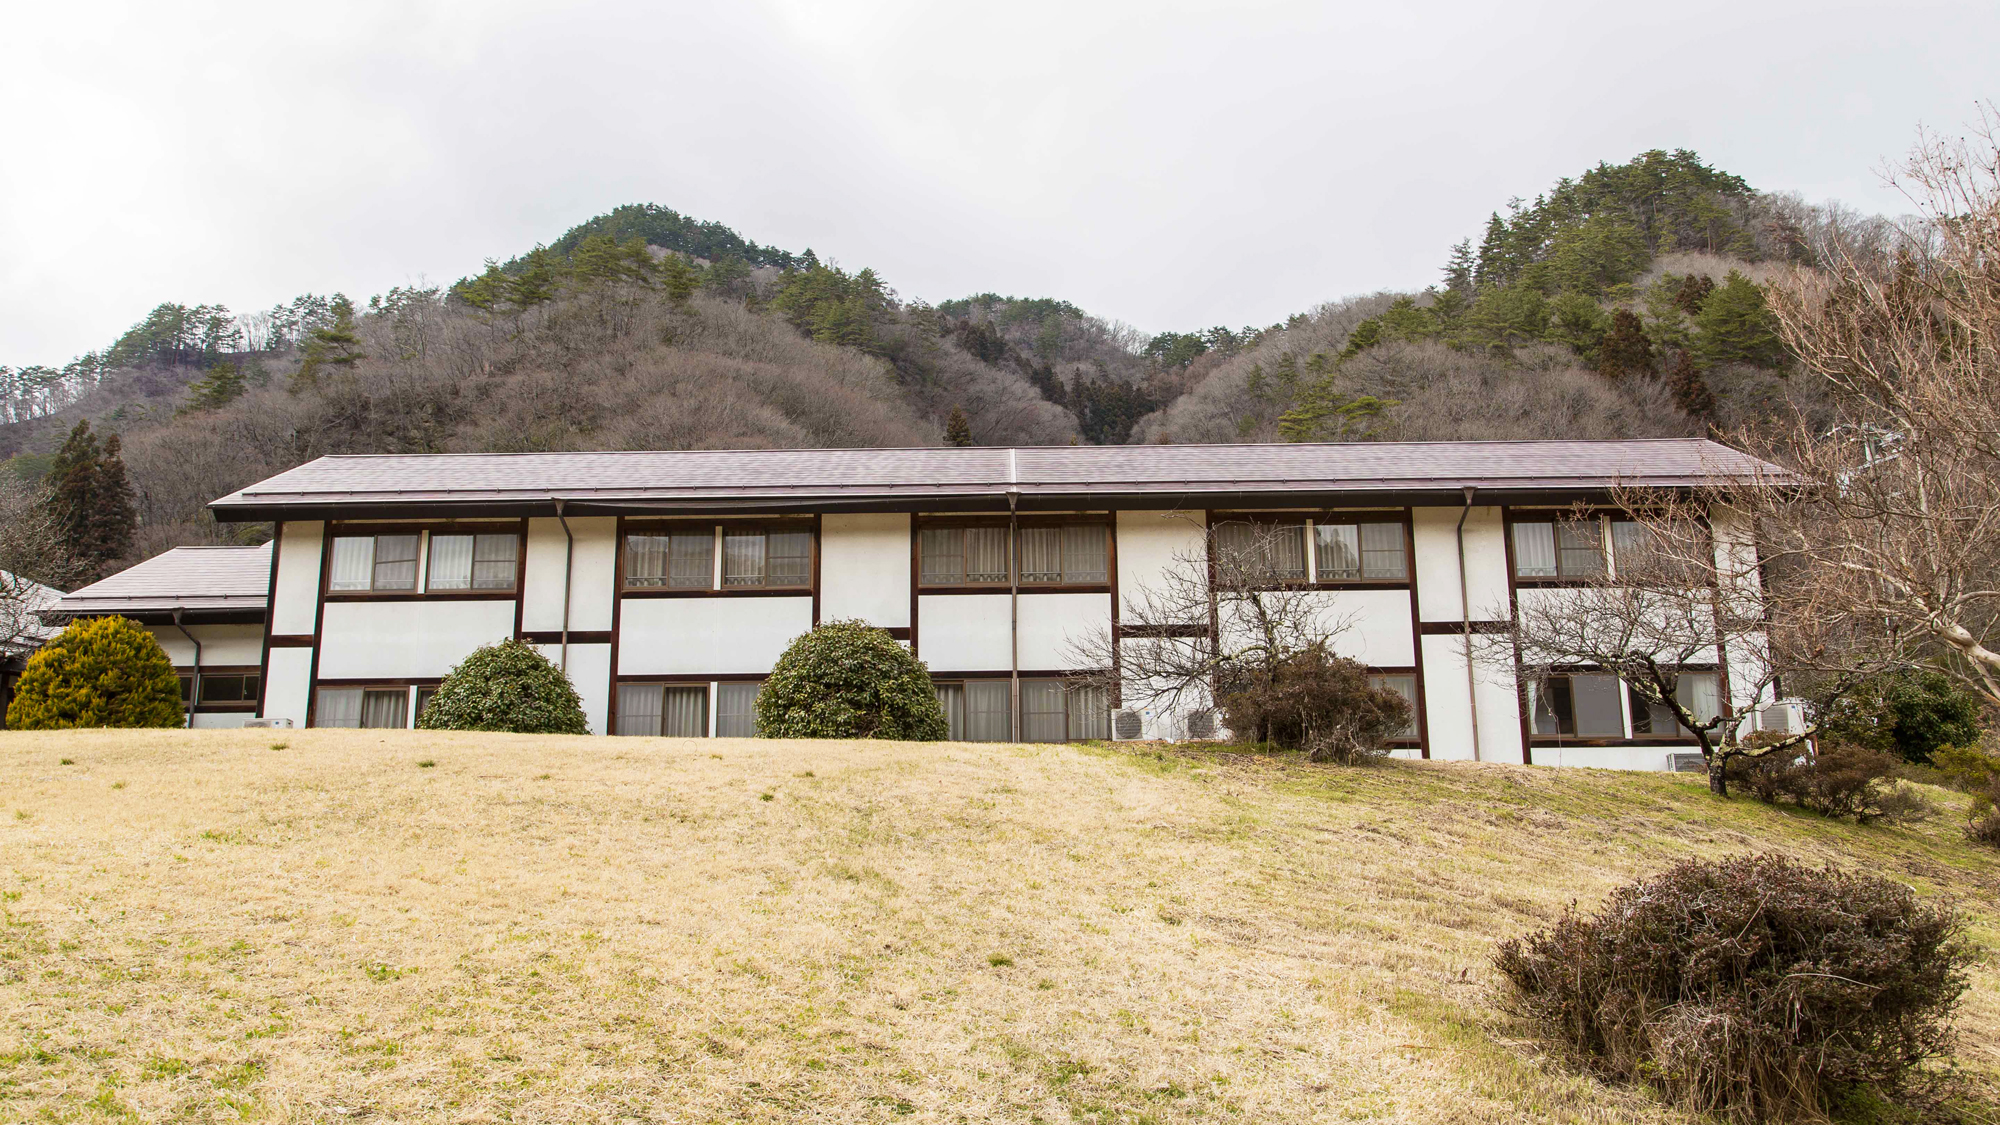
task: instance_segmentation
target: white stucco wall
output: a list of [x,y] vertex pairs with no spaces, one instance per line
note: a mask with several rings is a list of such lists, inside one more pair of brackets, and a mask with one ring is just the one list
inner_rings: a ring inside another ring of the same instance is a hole
[[[1110,626],[1111,606],[1109,594],[1073,593],[1069,594],[1023,594],[1020,599],[1019,667],[1031,670],[1069,669],[1079,667],[1081,662],[1071,650],[1072,642],[1091,642],[1104,638]],[[1004,632],[1006,620],[1003,616],[1000,623]]]
[[378,677],[415,678],[442,676],[475,648],[512,637],[516,604],[511,600],[383,601],[332,602],[325,607],[318,674],[320,680]]
[[625,598],[620,613],[618,671],[621,676],[660,674],[768,672],[791,641],[812,627],[811,597],[715,597]]
[[[262,660],[263,627],[255,624],[209,624],[184,626],[188,633],[201,643],[201,661],[203,666],[258,666]],[[194,646],[175,626],[147,626],[177,668],[192,667],[194,660]]]
[[[579,695],[591,734],[606,734],[610,694],[610,644],[583,645],[571,643],[568,653],[567,674]],[[562,645],[535,645],[542,655],[559,666],[562,659]]]
[[1141,586],[1157,583],[1161,576],[1173,568],[1178,555],[1191,554],[1199,558],[1203,552],[1205,531],[1202,512],[1160,511],[1121,511],[1117,513],[1116,544],[1118,580],[1121,597],[1128,597]]
[[320,585],[320,563],[325,523],[318,521],[289,521],[284,524],[278,555],[273,561],[278,570],[274,601],[270,609],[271,632],[283,635],[308,635],[314,632]]
[[1317,608],[1322,627],[1334,633],[1331,641],[1334,652],[1373,667],[1408,667],[1416,663],[1409,592],[1405,590],[1343,590],[1319,592],[1309,595]]
[[272,648],[266,667],[264,685],[265,701],[263,716],[270,718],[288,718],[297,726],[304,727],[310,690],[312,650],[305,648]]
[[[609,631],[616,586],[616,517],[568,517],[568,522],[575,543],[571,565],[569,629],[573,631]],[[563,626],[563,574],[567,544],[560,521],[553,518],[537,518],[529,520],[522,628],[529,632],[560,631]]]
[[[1444,760],[1473,760],[1474,748],[1463,639],[1459,636],[1423,636],[1424,683],[1430,757]],[[1475,665],[1471,691],[1479,703],[1478,757],[1484,761],[1520,763],[1523,759],[1518,700],[1510,657],[1479,648],[1480,638],[1475,638],[1473,657]]]
[[1009,669],[1012,657],[1009,633],[1011,617],[1007,593],[966,595],[920,595],[917,642],[918,656],[934,671],[1003,671]]
[[[1453,621],[1462,620],[1458,565],[1457,525],[1463,508],[1441,507],[1420,507],[1412,509],[1412,529],[1421,621]],[[1507,614],[1508,585],[1502,508],[1475,506],[1465,520],[1466,598],[1473,620],[1504,620]]]
[[903,627],[910,624],[911,516],[897,513],[829,514],[821,519],[821,620],[857,618],[882,627]]

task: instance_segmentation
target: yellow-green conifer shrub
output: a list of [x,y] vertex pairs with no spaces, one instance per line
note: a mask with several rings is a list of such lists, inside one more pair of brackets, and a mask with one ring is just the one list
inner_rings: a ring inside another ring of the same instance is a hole
[[176,727],[183,724],[181,688],[173,665],[155,638],[137,623],[119,616],[78,620],[28,659],[6,717],[9,729],[66,729],[92,727]]

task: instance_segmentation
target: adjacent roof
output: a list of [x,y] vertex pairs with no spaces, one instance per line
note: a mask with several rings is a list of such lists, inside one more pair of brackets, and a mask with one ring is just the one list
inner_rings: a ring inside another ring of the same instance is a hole
[[547,512],[559,497],[570,511],[668,506],[835,506],[866,501],[924,508],[942,500],[1004,501],[1011,492],[1027,507],[1069,498],[1238,496],[1265,493],[1450,493],[1454,500],[1464,486],[1508,492],[1570,492],[1613,487],[1678,487],[1785,476],[1778,467],[1701,438],[1611,441],[1509,441],[1321,444],[1095,446],[326,456],[226,496],[209,505],[218,518],[229,520],[285,518],[347,510]]
[[0,653],[32,651],[58,631],[40,621],[39,615],[53,607],[63,595],[61,590],[0,570]]
[[45,619],[122,613],[143,620],[180,610],[212,619],[218,611],[262,611],[267,607],[272,551],[269,543],[253,547],[215,546],[180,546],[62,597],[52,609],[43,611]]

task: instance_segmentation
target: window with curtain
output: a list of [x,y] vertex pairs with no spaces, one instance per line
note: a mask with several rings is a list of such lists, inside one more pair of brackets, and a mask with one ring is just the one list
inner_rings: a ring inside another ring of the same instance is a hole
[[766,587],[785,588],[810,586],[812,535],[809,530],[733,529],[725,533],[723,549],[723,586],[728,587]]
[[1393,691],[1404,699],[1410,710],[1410,721],[1393,737],[1414,739],[1417,735],[1416,720],[1418,705],[1415,674],[1388,673],[1384,674],[1370,674],[1365,678],[1371,687]]
[[1021,529],[1021,581],[1023,585],[1095,585],[1107,582],[1109,527],[1102,524],[1071,524],[1054,527],[1026,527]]
[[934,683],[934,690],[947,724],[947,741],[966,741],[965,685],[961,683]]
[[1274,582],[1295,582],[1306,580],[1305,523],[1272,524],[1237,520],[1218,524],[1213,532],[1217,559],[1238,568],[1253,581]]
[[515,586],[520,541],[516,534],[433,534],[430,539],[426,586],[427,590],[511,590]]
[[1011,686],[1008,680],[967,681],[964,685],[965,741],[1009,741],[1012,737],[1012,723]]
[[1601,521],[1588,519],[1580,520],[1519,521],[1512,525],[1515,573],[1520,578],[1584,579],[1603,575],[1606,563]]
[[336,536],[332,543],[328,589],[337,592],[412,591],[416,589],[417,565],[422,535],[412,533],[370,536]]
[[403,729],[409,726],[409,690],[405,688],[319,688],[316,694],[314,726],[332,728]]
[[1365,521],[1353,523],[1314,523],[1314,536],[1316,580],[1322,582],[1369,580],[1401,580],[1407,577],[1407,563],[1403,525],[1399,522]]
[[414,705],[415,709],[413,723],[421,721],[423,710],[437,693],[437,686],[421,686],[416,689]]
[[[1009,582],[1008,529],[1004,526],[926,526],[918,536],[920,585],[1004,585]],[[1061,567],[1058,553],[1056,568]]]
[[1621,738],[1626,736],[1618,679],[1614,676],[1597,673],[1577,673],[1550,676],[1530,684],[1531,732],[1539,737]]
[[714,585],[715,551],[715,532],[711,526],[652,534],[627,534],[625,547],[625,585],[630,588],[712,589]]
[[708,737],[708,684],[674,685],[656,684],[620,684],[618,697],[619,711],[616,727],[616,734],[630,736]]
[[716,733],[718,737],[757,737],[755,702],[764,685],[759,681],[747,682],[719,682],[716,688]]
[[1021,705],[1021,738],[1028,742],[1062,742],[1068,739],[1068,712],[1063,682],[1059,679],[1022,679],[1020,683]]
[[614,734],[622,736],[660,736],[662,727],[663,684],[620,684],[618,695],[618,715]]

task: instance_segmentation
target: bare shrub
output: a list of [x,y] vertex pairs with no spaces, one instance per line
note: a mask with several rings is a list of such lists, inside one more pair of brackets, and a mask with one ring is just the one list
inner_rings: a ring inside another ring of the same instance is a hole
[[1387,755],[1390,740],[1407,728],[1412,714],[1407,703],[1397,692],[1369,685],[1364,664],[1328,652],[1324,646],[1317,644],[1276,661],[1270,672],[1268,684],[1255,684],[1219,695],[1228,728],[1239,737],[1253,737],[1286,749],[1305,750],[1313,761],[1355,766]]
[[1830,818],[1850,819],[1863,824],[1881,821],[1896,823],[1923,819],[1936,811],[1923,797],[1899,785],[1900,760],[1890,754],[1846,743],[1826,741],[1813,753],[1734,758],[1730,763],[1731,778],[1763,803],[1789,803]]
[[1494,962],[1513,987],[1516,1010],[1603,1075],[1653,1085],[1676,1105],[1738,1121],[1818,1119],[1834,1098],[1858,1086],[1893,1094],[1915,1064],[1948,1053],[1953,1037],[1947,1020],[1969,983],[1966,970],[1975,957],[1959,940],[1963,922],[1951,908],[1920,903],[1906,886],[1873,876],[1807,867],[1778,855],[1746,855],[1715,861],[1690,860],[1613,892],[1601,910],[1585,916],[1572,908],[1552,927],[1499,945]]

